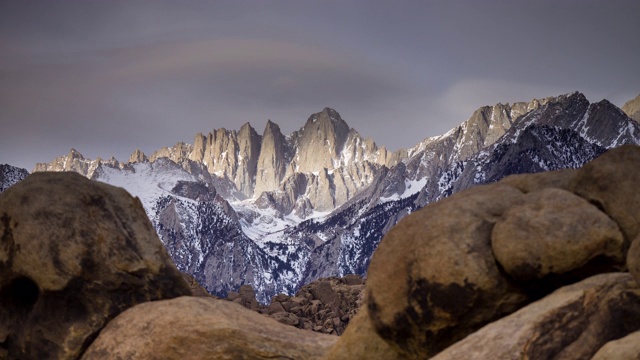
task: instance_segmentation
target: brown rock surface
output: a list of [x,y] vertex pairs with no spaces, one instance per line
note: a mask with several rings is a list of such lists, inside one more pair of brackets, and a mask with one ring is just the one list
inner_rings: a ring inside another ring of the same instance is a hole
[[542,299],[527,306],[512,314],[486,326],[438,354],[432,360],[477,359],[557,359],[570,360],[589,359],[607,342],[621,337],[640,328],[640,288],[627,273],[610,273],[595,276],[573,285],[562,288]]
[[216,296],[212,295],[209,293],[207,291],[191,274],[185,273],[184,272],[180,274],[182,274],[183,278],[189,286],[191,293],[192,296],[208,297],[219,298]]
[[326,355],[325,360],[341,360],[364,359],[383,359],[388,360],[403,359],[403,357],[384,340],[377,333],[372,323],[368,313],[366,307],[362,307],[358,313],[351,321],[344,334],[338,338],[337,342]]
[[576,194],[584,198],[601,209],[613,219],[620,227],[628,244],[640,233],[640,192],[637,185],[640,178],[640,146],[625,145],[608,151],[596,159],[582,167],[573,180],[571,187]]
[[621,109],[631,118],[635,120],[640,122],[640,95],[639,95],[633,99],[626,102]]
[[563,169],[563,170],[544,172],[532,174],[520,174],[508,176],[500,181],[501,184],[515,187],[524,193],[528,193],[539,190],[549,188],[555,188],[569,190],[574,176],[578,173],[578,169]]
[[554,188],[548,188],[527,194],[522,204],[509,208],[495,225],[492,234],[492,248],[496,259],[508,274],[518,281],[528,281],[552,275],[564,274],[583,267],[596,258],[600,267],[603,262],[624,267],[625,257],[624,239],[616,223],[590,203],[568,191]]
[[514,187],[495,184],[470,189],[428,206],[406,217],[386,235],[374,254],[369,268],[366,291],[368,311],[378,333],[400,352],[410,356],[425,357],[432,355],[487,323],[515,310],[528,300],[498,269],[491,249],[490,236],[493,225],[506,209],[522,202],[524,195]]
[[601,348],[598,351],[590,360],[640,360],[640,331],[636,331],[620,339],[610,341]]
[[196,359],[263,359],[267,358],[290,359],[320,359],[336,341],[337,337],[304,331],[287,326],[230,302],[200,297],[182,297],[171,300],[150,302],[136,306],[123,313],[107,325],[83,356],[83,360],[102,359],[177,359],[181,360]]
[[260,312],[282,323],[304,329],[328,334],[341,335],[360,307],[364,291],[364,281],[360,276],[351,274],[341,278],[334,277],[318,279],[302,287],[293,297],[282,294],[274,296],[269,305],[264,306],[255,301],[255,296],[250,286],[246,285],[241,288],[241,293],[230,292],[226,300],[235,302],[249,309]]
[[627,264],[629,271],[636,281],[640,284],[640,234],[633,242],[627,254]]
[[189,288],[172,262],[149,221],[139,200],[122,189],[87,179],[77,173],[35,173],[0,195],[0,358],[17,359],[73,359],[80,355],[105,324],[119,313],[132,306],[147,301],[182,296],[190,293]]

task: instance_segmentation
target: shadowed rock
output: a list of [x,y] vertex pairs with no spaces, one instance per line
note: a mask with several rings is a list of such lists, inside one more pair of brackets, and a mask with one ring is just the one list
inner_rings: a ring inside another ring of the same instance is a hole
[[620,226],[628,245],[640,232],[640,191],[638,191],[638,179],[640,179],[640,147],[632,145],[625,145],[609,151],[583,167],[574,178],[571,187],[576,194],[584,198],[608,214]]
[[374,254],[369,269],[366,291],[368,311],[377,332],[401,353],[432,355],[486,323],[514,311],[528,300],[500,271],[496,264],[491,247],[490,239],[492,227],[506,209],[522,202],[523,194],[514,187],[497,184],[473,188],[431,205],[405,218],[387,234]]
[[[435,356],[432,360],[485,359],[556,359],[571,360],[590,359],[599,348],[609,341],[623,336],[640,328],[640,288],[628,274],[618,273],[596,275],[573,285],[561,288],[543,299],[529,305],[510,315],[483,328]],[[625,359],[617,357],[601,357],[601,359]]]

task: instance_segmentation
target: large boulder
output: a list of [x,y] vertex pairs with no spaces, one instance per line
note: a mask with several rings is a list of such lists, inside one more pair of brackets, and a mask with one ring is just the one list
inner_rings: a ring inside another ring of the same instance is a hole
[[636,331],[620,339],[610,341],[600,348],[596,354],[590,360],[640,360],[640,331]]
[[514,187],[498,184],[476,187],[454,195],[442,201],[430,205],[406,217],[384,237],[372,258],[368,273],[366,296],[369,315],[376,330],[387,342],[401,354],[414,357],[427,357],[434,354],[482,326],[521,307],[528,299],[498,268],[491,247],[491,234],[494,224],[508,208],[523,202],[524,194]]
[[379,335],[374,327],[370,318],[366,307],[362,307],[350,322],[344,334],[338,338],[336,343],[327,354],[324,360],[341,360],[364,359],[372,359],[399,360],[404,358]]
[[638,179],[640,179],[640,147],[633,145],[625,145],[608,151],[596,159],[582,167],[572,181],[571,188],[576,194],[584,198],[602,210],[614,220],[620,226],[628,245],[640,232],[640,191],[638,191]]
[[492,233],[492,247],[495,257],[509,275],[517,281],[529,281],[542,279],[546,277],[562,275],[581,269],[585,272],[600,272],[605,265],[624,267],[626,249],[624,239],[616,223],[592,204],[568,191],[554,188],[548,188],[529,193],[525,196],[522,204],[511,207],[504,214],[501,220],[496,223]]
[[[569,286],[560,289],[544,298],[525,307],[512,314],[486,326],[438,354],[432,360],[493,359],[553,359],[572,360],[589,359],[605,344],[640,329],[640,288],[627,273],[609,273],[595,276]],[[638,336],[635,335],[636,344],[628,344],[638,350]],[[615,357],[601,357],[598,359],[627,359]]]
[[89,180],[75,173],[35,173],[0,195],[0,345],[0,358],[17,359],[73,359],[80,355],[108,322],[121,312],[134,305],[148,301],[175,297],[190,294],[190,290],[159,240],[139,200],[120,188]]
[[525,193],[528,193],[548,188],[554,188],[570,190],[573,179],[579,171],[578,169],[563,169],[563,170],[543,172],[531,174],[521,174],[511,175],[501,180],[500,184],[512,186]]
[[301,330],[283,324],[232,302],[203,297],[182,297],[176,299],[144,303],[128,310],[118,316],[107,325],[83,356],[82,360],[105,359],[173,359],[179,360],[200,359],[264,359],[268,358],[289,359],[321,359],[338,337]]

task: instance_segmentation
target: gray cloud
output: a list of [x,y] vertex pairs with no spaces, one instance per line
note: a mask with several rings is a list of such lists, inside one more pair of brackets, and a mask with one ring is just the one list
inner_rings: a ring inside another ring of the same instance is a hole
[[336,108],[353,128],[393,149],[411,146],[425,137],[441,134],[466,119],[476,107],[502,102],[524,101],[579,90],[594,102],[606,97],[619,106],[640,92],[640,50],[636,44],[640,26],[635,18],[640,11],[638,1],[554,0],[526,1],[332,1],[312,2],[282,1],[78,1],[3,0],[0,9],[0,162],[31,168],[36,161],[49,161],[75,147],[89,157],[114,155],[123,160],[137,147],[147,152],[180,141],[191,141],[194,134],[220,127],[236,129],[249,120],[260,133],[268,118],[279,123],[286,133],[298,129],[310,114],[328,106]]

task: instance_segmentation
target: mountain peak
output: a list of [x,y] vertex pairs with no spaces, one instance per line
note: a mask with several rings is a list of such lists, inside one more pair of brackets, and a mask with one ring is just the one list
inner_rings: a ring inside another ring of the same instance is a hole
[[312,123],[318,122],[322,123],[343,124],[348,128],[348,126],[337,111],[329,107],[325,107],[321,112],[315,113],[310,116],[307,121],[307,124]]
[[76,159],[83,160],[85,159],[81,153],[74,148],[71,148],[69,153],[67,156],[67,158],[72,159]]
[[255,132],[255,129],[251,126],[250,122],[245,122],[241,127],[238,133],[248,132],[247,133]]
[[146,155],[141,150],[137,149],[130,155],[129,162],[128,160],[129,163],[144,162],[148,161],[148,159]]

